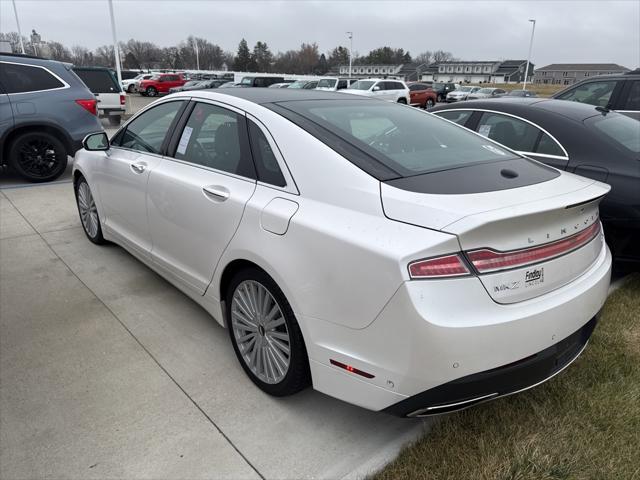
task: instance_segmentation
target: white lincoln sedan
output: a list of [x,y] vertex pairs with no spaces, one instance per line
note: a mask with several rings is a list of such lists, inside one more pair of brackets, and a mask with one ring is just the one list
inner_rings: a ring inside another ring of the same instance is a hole
[[179,93],[154,102],[128,122],[108,141],[104,132],[88,136],[74,163],[74,186],[82,225],[90,242],[116,242],[202,305],[228,332],[240,365],[259,388],[272,395],[290,395],[308,386],[353,404],[402,416],[422,416],[452,411],[535,386],[562,371],[585,349],[609,286],[611,261],[598,218],[598,204],[610,188],[602,183],[559,171],[519,155],[483,137],[428,113],[391,103],[321,91],[278,89],[230,89]]

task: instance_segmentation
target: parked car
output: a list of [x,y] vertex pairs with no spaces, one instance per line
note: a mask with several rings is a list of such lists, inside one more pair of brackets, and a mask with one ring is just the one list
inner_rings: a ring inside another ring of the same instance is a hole
[[240,83],[236,83],[232,81],[227,81],[219,86],[218,88],[227,88],[238,87]]
[[269,85],[268,89],[269,88],[287,88],[294,82],[282,82],[280,83],[276,83]]
[[156,74],[146,80],[141,80],[139,83],[138,90],[141,95],[153,97],[163,93],[168,93],[171,88],[183,86],[187,81],[183,73],[162,73],[160,74]]
[[474,86],[463,86],[453,91],[449,92],[446,96],[446,102],[450,103],[467,100],[468,96],[478,91],[482,87]]
[[409,82],[407,85],[409,89],[410,97],[410,104],[414,106],[418,106],[422,108],[430,108],[434,106],[437,100],[437,96],[430,86],[421,82]]
[[97,100],[98,113],[100,117],[108,118],[110,124],[114,126],[120,125],[121,120],[126,110],[126,97],[116,78],[110,69],[101,67],[73,67],[73,70],[80,78],[94,95]]
[[456,84],[449,82],[433,82],[432,87],[437,96],[437,102],[444,102],[448,94],[456,89]]
[[81,146],[81,141],[87,134],[103,130],[97,115],[97,100],[68,64],[29,56],[0,53],[0,169],[11,168],[22,177],[33,182],[51,181],[59,177],[66,169],[68,156],[73,156]]
[[284,77],[264,76],[247,76],[243,77],[238,86],[243,87],[268,87],[272,84],[277,83],[284,83]]
[[184,90],[191,89],[196,86],[203,82],[202,80],[189,80],[181,86],[173,87],[169,89],[168,93],[176,93]]
[[318,80],[299,80],[292,82],[288,87],[288,88],[295,89],[314,89],[316,88],[318,84]]
[[410,103],[410,91],[406,84],[402,81],[397,80],[379,79],[368,79],[358,80],[342,92],[355,95],[365,96],[393,102],[408,104]]
[[609,189],[608,185],[549,168],[440,118],[390,102],[311,90],[237,88],[177,93],[148,106],[119,130],[109,143],[105,134],[90,135],[74,163],[73,180],[81,222],[89,241],[99,244],[109,240],[120,244],[203,306],[227,330],[239,362],[251,380],[266,393],[279,396],[294,394],[310,384],[321,392],[366,408],[407,416],[421,416],[451,411],[530,388],[559,373],[583,352],[608,292],[612,258],[600,232],[597,206]]
[[122,80],[122,86],[125,91],[129,93],[133,93],[138,91],[139,82],[143,80],[148,80],[155,74],[149,73],[145,74],[140,74],[132,79]]
[[462,106],[435,107],[434,113],[456,122],[529,157],[557,168],[610,184],[613,191],[602,201],[600,210],[607,240],[616,259],[623,261],[640,262],[640,126],[637,121],[616,113],[586,104],[581,105],[557,100],[541,99],[504,99],[469,102]]
[[597,76],[583,80],[553,95],[553,99],[567,100],[599,106],[614,110],[636,119],[640,120],[640,68],[622,74]]
[[357,81],[357,79],[353,78],[324,77],[319,80],[316,89],[323,91],[336,91],[343,90],[347,88]]
[[537,94],[535,92],[528,90],[516,89],[508,92],[504,94],[496,95],[496,97],[537,97]]
[[473,100],[480,99],[493,98],[498,97],[507,93],[504,89],[498,88],[485,87],[480,89],[473,93],[467,96],[467,100]]

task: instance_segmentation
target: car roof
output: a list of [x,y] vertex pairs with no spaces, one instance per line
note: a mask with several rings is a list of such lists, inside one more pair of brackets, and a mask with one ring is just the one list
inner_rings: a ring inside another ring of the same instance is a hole
[[[319,90],[291,89],[285,88],[281,89],[271,88],[257,88],[233,88],[221,90],[216,90],[215,94],[221,94],[243,99],[258,104],[262,104],[301,100],[335,100],[339,99],[346,100],[370,101],[370,99],[353,95],[349,95],[338,92],[331,92]],[[202,92],[197,95],[208,99],[210,95],[214,96],[213,92]]]
[[509,113],[526,115],[526,112],[532,109],[544,111],[564,116],[573,120],[581,121],[592,116],[602,114],[593,105],[571,101],[539,98],[540,97],[519,97],[507,98],[503,97],[489,100],[470,100],[461,105],[456,104],[452,105],[438,106],[432,109],[433,112],[458,109],[485,110],[493,110],[502,111]]

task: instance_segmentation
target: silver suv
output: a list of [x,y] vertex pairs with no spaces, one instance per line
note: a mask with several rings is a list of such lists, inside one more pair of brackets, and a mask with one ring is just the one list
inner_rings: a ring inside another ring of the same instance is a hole
[[0,169],[11,168],[24,178],[34,182],[52,181],[66,170],[68,156],[73,156],[82,146],[82,140],[87,134],[103,130],[96,114],[97,101],[93,94],[71,69],[71,65],[30,56],[0,53]]

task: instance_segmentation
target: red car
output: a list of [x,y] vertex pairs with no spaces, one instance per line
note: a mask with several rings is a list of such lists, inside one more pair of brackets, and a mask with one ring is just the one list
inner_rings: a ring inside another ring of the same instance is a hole
[[182,73],[163,73],[161,74],[157,74],[146,80],[141,80],[138,90],[141,95],[153,97],[163,93],[168,93],[170,88],[179,87],[183,86],[187,81]]
[[429,85],[418,82],[407,83],[410,91],[410,104],[413,106],[418,106],[425,109],[433,107],[436,103],[437,99],[437,95]]

